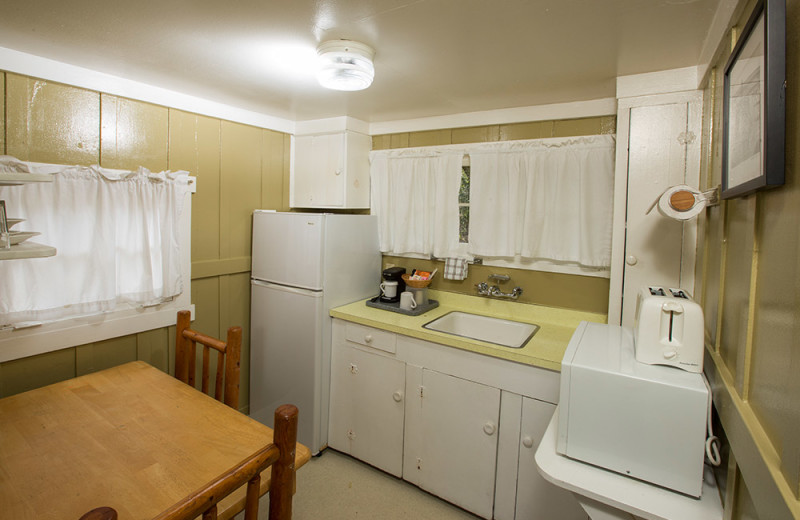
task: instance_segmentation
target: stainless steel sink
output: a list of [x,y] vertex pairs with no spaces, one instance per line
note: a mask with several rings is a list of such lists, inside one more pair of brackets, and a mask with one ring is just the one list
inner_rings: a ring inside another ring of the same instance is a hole
[[453,311],[423,325],[424,328],[458,336],[464,337],[512,348],[521,348],[530,340],[539,329],[538,325],[462,312],[458,311]]

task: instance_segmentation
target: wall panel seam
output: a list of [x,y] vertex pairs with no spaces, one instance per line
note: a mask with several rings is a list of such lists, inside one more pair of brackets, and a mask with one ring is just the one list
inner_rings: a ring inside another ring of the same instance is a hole
[[[707,348],[713,362],[709,369],[716,372],[716,377],[711,378],[718,383],[714,389],[713,398],[715,406],[719,412],[720,421],[728,437],[733,452],[737,453],[737,464],[742,470],[742,476],[749,474],[754,478],[759,477],[758,486],[750,485],[751,494],[760,490],[768,496],[760,497],[765,500],[753,500],[757,504],[771,507],[771,516],[761,517],[767,520],[777,520],[781,518],[800,518],[800,502],[794,495],[790,486],[780,469],[780,458],[749,403],[743,401],[736,391],[734,377],[719,354]],[[775,497],[780,497],[780,504],[776,503]],[[750,441],[739,445],[739,440]]]

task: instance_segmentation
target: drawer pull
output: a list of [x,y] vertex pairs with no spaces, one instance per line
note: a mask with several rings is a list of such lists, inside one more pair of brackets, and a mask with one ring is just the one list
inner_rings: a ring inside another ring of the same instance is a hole
[[364,340],[367,344],[372,343],[373,339],[373,337],[371,334],[367,334],[366,336],[365,334]]

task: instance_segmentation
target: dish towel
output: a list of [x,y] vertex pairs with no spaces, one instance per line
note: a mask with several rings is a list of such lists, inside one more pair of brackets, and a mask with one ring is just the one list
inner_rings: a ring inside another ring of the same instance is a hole
[[466,279],[468,272],[468,262],[466,259],[456,258],[446,258],[445,261],[444,274],[444,278],[450,280],[462,280]]

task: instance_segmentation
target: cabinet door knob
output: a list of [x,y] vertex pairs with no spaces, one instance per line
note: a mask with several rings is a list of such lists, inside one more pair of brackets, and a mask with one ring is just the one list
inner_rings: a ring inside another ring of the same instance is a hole
[[522,440],[523,445],[527,448],[532,448],[534,443],[533,439],[529,436],[525,436]]
[[638,262],[638,258],[637,257],[632,255],[628,255],[626,258],[626,263],[631,266],[635,266]]
[[365,334],[364,341],[367,343],[371,343],[373,340],[373,338],[371,334],[367,334],[366,336]]
[[492,435],[496,432],[496,427],[494,423],[490,421],[486,423],[485,424],[483,428],[484,432],[488,435]]
[[399,390],[398,390],[394,392],[392,397],[395,402],[401,402],[403,398],[403,392]]
[[336,171],[334,172],[336,176],[337,176],[341,175],[342,171],[340,169],[336,169],[338,170],[334,170]]

